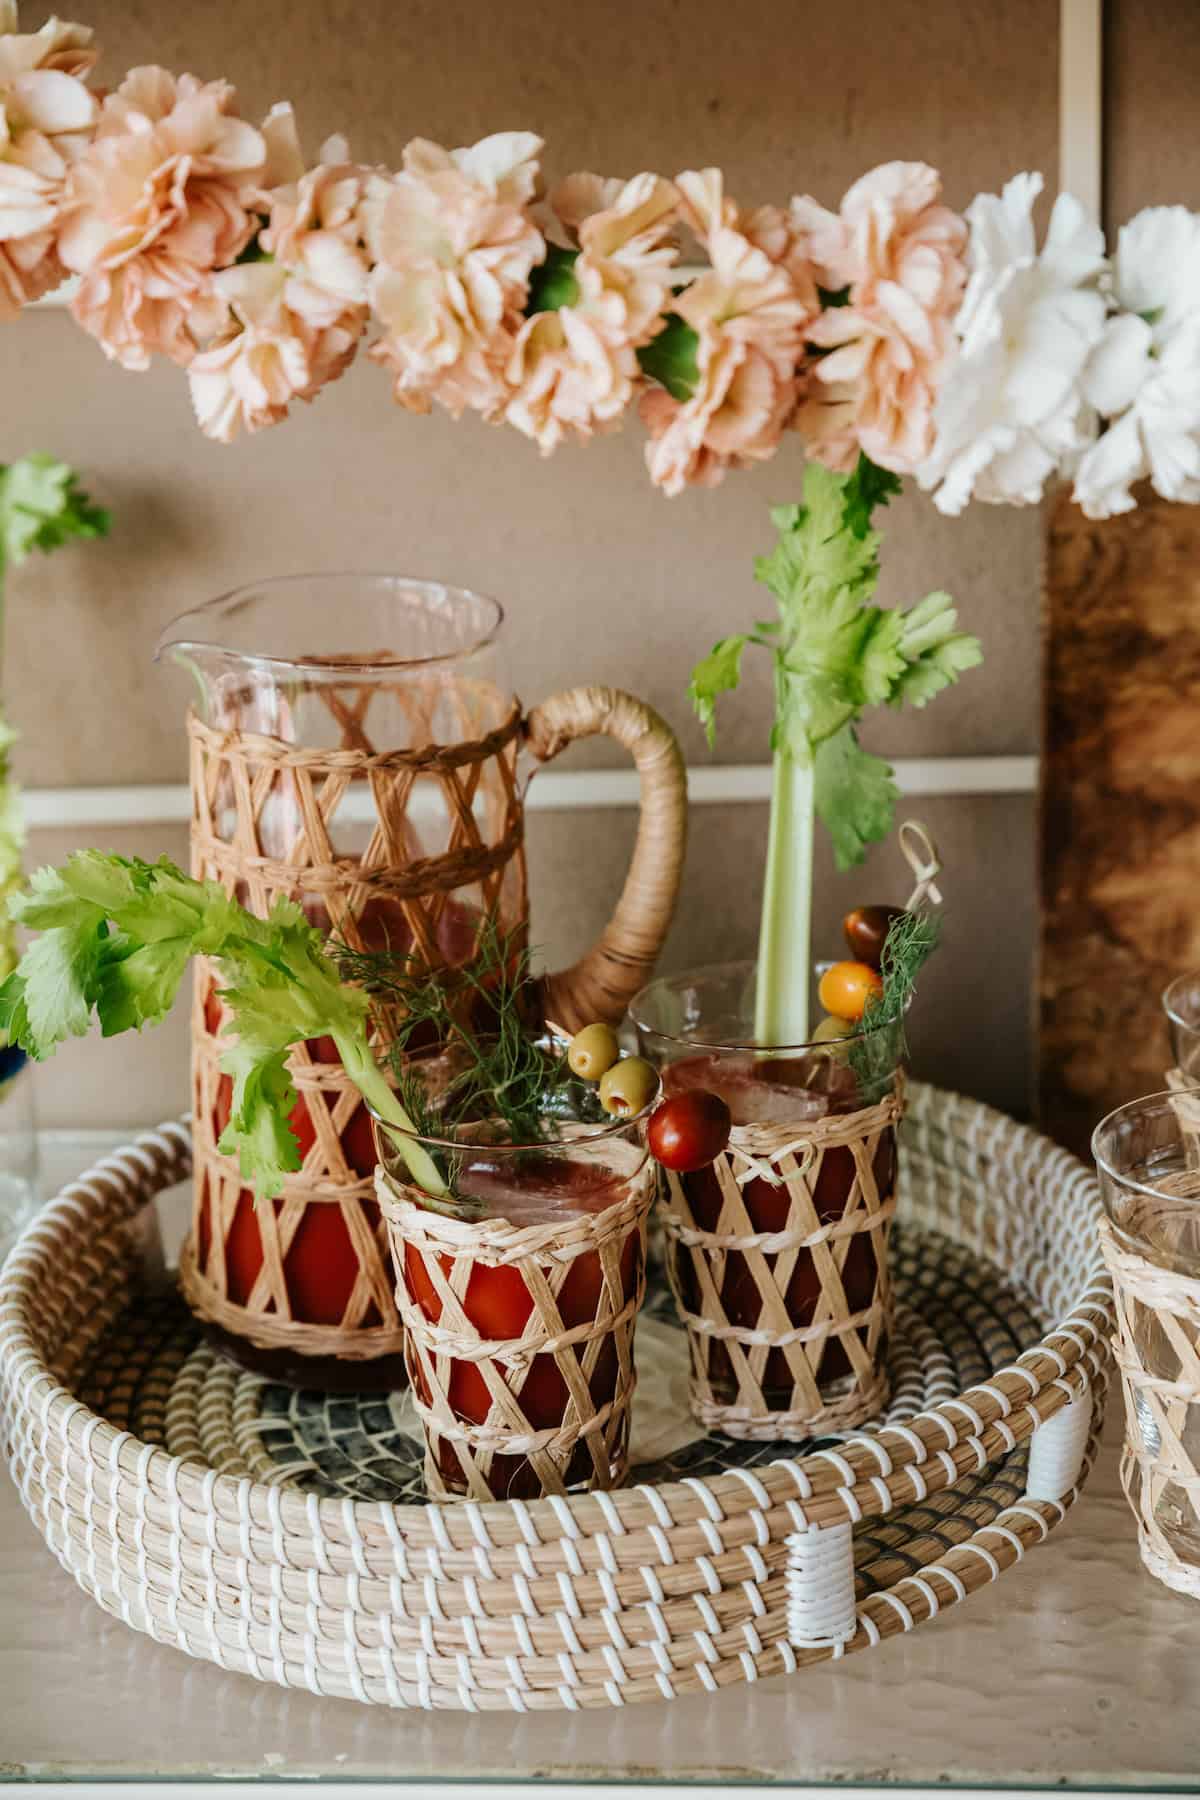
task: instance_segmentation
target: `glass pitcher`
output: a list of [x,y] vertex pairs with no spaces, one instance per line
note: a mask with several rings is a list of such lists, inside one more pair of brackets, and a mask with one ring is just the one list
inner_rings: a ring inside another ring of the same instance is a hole
[[[523,803],[530,772],[580,737],[607,732],[631,751],[641,777],[642,810],[633,861],[611,922],[578,964],[542,979],[543,1012],[568,1030],[593,1019],[617,1020],[650,971],[673,913],[684,847],[686,790],[681,754],[666,723],[632,696],[599,686],[569,689],[525,715],[514,693],[502,644],[503,610],[494,600],[443,584],[382,573],[280,577],[237,590],[172,621],[157,651],[191,671],[198,701],[189,718],[193,874],[216,878],[258,913],[284,892],[355,952],[399,954],[433,972],[459,968],[498,942],[514,951],[525,943],[528,922]],[[207,974],[200,972],[195,1002],[193,1075],[196,1175],[194,1227],[181,1270],[190,1303],[246,1361],[294,1379],[332,1381],[329,1358],[384,1362],[397,1375],[401,1345],[384,1233],[370,1187],[374,1161],[369,1118],[327,1043],[318,1039],[295,1052],[298,1105],[293,1118],[305,1165],[273,1208],[259,1209],[216,1144],[228,1116],[229,1084],[217,1067],[222,1017]]]

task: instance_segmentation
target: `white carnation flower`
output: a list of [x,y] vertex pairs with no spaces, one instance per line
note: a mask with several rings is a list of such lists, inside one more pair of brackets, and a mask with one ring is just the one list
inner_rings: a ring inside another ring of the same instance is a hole
[[970,279],[955,325],[961,347],[938,396],[934,450],[917,474],[923,488],[936,488],[935,503],[943,513],[959,514],[972,497],[993,503],[1028,504],[1040,499],[1047,479],[1060,467],[1073,467],[1094,438],[1098,421],[1081,388],[1082,373],[1104,329],[1105,303],[1096,283],[1105,266],[1103,234],[1069,194],[1057,198],[1042,251],[1037,250],[1032,208],[1043,184],[1040,175],[1025,173],[1008,182],[1001,196],[979,195],[968,210]]
[[1113,272],[1113,295],[1122,311],[1108,323],[1085,371],[1084,390],[1091,405],[1112,423],[1079,463],[1074,496],[1088,517],[1101,519],[1134,508],[1132,484],[1149,476],[1158,494],[1174,501],[1200,502],[1200,219],[1181,206],[1147,208],[1121,228]]

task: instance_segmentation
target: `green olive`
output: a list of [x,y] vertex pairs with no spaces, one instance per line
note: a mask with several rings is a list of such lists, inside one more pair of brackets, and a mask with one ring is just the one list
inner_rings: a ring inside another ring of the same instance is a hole
[[613,1029],[605,1023],[593,1023],[583,1028],[572,1038],[567,1051],[567,1060],[572,1072],[584,1080],[596,1082],[617,1063],[620,1055],[619,1041]]
[[640,1112],[652,1102],[658,1092],[659,1078],[654,1068],[642,1058],[634,1056],[622,1059],[607,1070],[600,1081],[599,1098],[605,1111],[616,1116],[629,1116]]
[[813,1042],[834,1042],[854,1035],[856,1027],[853,1021],[829,1015],[823,1018],[813,1033]]

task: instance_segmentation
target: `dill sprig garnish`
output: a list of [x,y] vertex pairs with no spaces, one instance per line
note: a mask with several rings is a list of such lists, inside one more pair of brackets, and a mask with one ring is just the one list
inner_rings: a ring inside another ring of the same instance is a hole
[[[565,1050],[539,1032],[540,1010],[528,947],[490,921],[483,921],[472,962],[456,970],[433,972],[410,952],[364,952],[337,945],[333,951],[344,978],[360,983],[372,996],[395,1004],[403,1014],[388,1056],[398,1091],[423,1136],[449,1137],[464,1123],[488,1117],[500,1119],[514,1143],[541,1143],[551,1138],[550,1121],[576,1083],[566,1062]],[[421,1051],[444,1052],[444,1084],[431,1095],[413,1055]]]
[[939,943],[942,919],[933,913],[919,910],[901,913],[891,924],[881,956],[883,991],[866,1009],[864,1025],[875,1026],[903,1018],[913,996],[920,971]]
[[907,911],[893,920],[881,954],[882,993],[867,1004],[858,1033],[848,1040],[848,1059],[865,1099],[874,1100],[883,1089],[900,1059],[908,1053],[903,1024],[921,969],[937,947],[941,931],[941,918],[927,911]]

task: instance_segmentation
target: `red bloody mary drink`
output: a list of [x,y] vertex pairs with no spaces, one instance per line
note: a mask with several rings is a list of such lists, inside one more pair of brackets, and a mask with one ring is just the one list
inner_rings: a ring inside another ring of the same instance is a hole
[[[340,1206],[332,1200],[309,1202],[289,1241],[283,1265],[291,1317],[302,1325],[340,1326],[361,1275],[360,1259]],[[321,1357],[286,1349],[261,1347],[209,1323],[210,1336],[241,1364],[272,1378],[331,1391],[388,1390],[405,1385],[403,1356]],[[258,1207],[251,1187],[240,1189],[231,1219],[225,1229],[224,1257],[228,1298],[239,1307],[248,1305],[265,1263]],[[371,1122],[365,1105],[318,1088],[315,1101],[335,1108],[330,1119],[349,1182],[369,1182],[377,1165]],[[357,921],[359,940],[367,951],[384,952],[401,962],[411,949],[412,937],[403,914],[394,904],[372,900]],[[450,897],[439,921],[439,947],[459,965],[475,950],[480,926],[479,912]],[[309,1099],[301,1088],[290,1118],[301,1159],[307,1159],[319,1139]],[[232,1079],[224,1073],[217,1078],[213,1115],[214,1142],[219,1139],[229,1119],[233,1089]],[[308,1062],[317,1070],[341,1067],[333,1040],[318,1037],[305,1045]],[[208,1036],[217,1037],[224,1027],[223,1011],[212,983],[205,996],[204,1023]],[[207,1262],[212,1229],[211,1206],[200,1205],[196,1223],[198,1256],[203,1267]],[[372,1235],[382,1230],[375,1200],[363,1195],[357,1202]],[[373,1300],[360,1321],[364,1332],[386,1325]],[[318,902],[310,900],[305,909],[319,929],[329,929],[329,915]],[[278,1216],[284,1201],[272,1202]]]
[[[794,1185],[780,1178],[780,1166],[758,1156],[752,1165],[736,1156],[739,1132],[784,1142],[794,1133],[803,1160],[805,1133],[839,1118],[864,1113],[893,1092],[903,1047],[901,1028],[895,1023],[855,1038],[793,1046],[757,1046],[753,1041],[753,968],[739,963],[656,981],[643,990],[631,1007],[643,1054],[659,1064],[667,1097],[693,1088],[714,1091],[728,1104],[734,1125],[732,1148],[715,1162],[675,1177],[691,1223],[702,1232],[745,1237],[746,1225],[729,1224],[729,1194],[739,1192],[750,1232],[779,1234],[795,1222]],[[778,1281],[790,1328],[804,1330],[830,1317],[829,1298],[821,1264],[812,1249],[764,1250],[756,1271],[741,1249],[731,1247],[713,1255],[707,1265],[727,1326],[749,1334],[759,1330],[763,1316],[762,1266]],[[815,1228],[837,1225],[864,1204],[859,1164],[863,1147],[829,1141],[811,1164],[810,1191]],[[879,1234],[867,1230],[828,1243],[838,1263],[846,1313],[861,1316],[872,1304],[880,1283]],[[839,1398],[858,1378],[843,1336],[835,1332],[811,1339],[809,1362],[822,1398]],[[768,1348],[758,1378],[765,1412],[791,1411],[796,1403],[794,1371],[783,1348]],[[714,1400],[733,1404],[739,1385],[726,1338],[714,1332],[704,1342],[704,1367]],[[893,1192],[896,1159],[895,1128],[890,1122],[874,1133],[867,1160],[880,1199]],[[700,1318],[712,1311],[692,1255],[677,1254],[673,1268],[684,1314]],[[881,1361],[887,1338],[879,1336],[875,1360]]]
[[388,1221],[411,1384],[427,1435],[427,1476],[431,1493],[478,1498],[526,1498],[612,1484],[626,1464],[633,1379],[633,1324],[645,1284],[645,1226],[655,1187],[639,1118],[599,1124],[560,1118],[548,1122],[546,1141],[514,1145],[509,1128],[492,1119],[461,1126],[444,1139],[421,1138],[452,1187],[451,1195],[436,1202],[412,1184],[403,1156],[403,1139],[375,1123],[382,1167],[381,1196]]
[[[231,593],[172,622],[158,647],[195,679],[192,723],[193,873],[217,879],[262,917],[281,894],[301,905],[310,921],[362,956],[407,957],[432,976],[477,962],[483,922],[506,938],[523,933],[527,912],[518,791],[519,711],[499,643],[501,608],[484,597],[398,576],[333,573],[266,581]],[[195,1207],[182,1287],[189,1302],[231,1352],[251,1367],[316,1386],[392,1386],[403,1379],[400,1327],[389,1295],[386,1235],[373,1196],[374,1159],[369,1120],[348,1090],[332,1044],[311,1040],[296,1057],[299,1096],[292,1121],[305,1162],[274,1211],[259,1209],[217,1141],[231,1093],[217,1070],[220,1009],[203,985],[197,995]],[[384,998],[377,1012],[381,1048],[394,1035],[401,1007]]]

